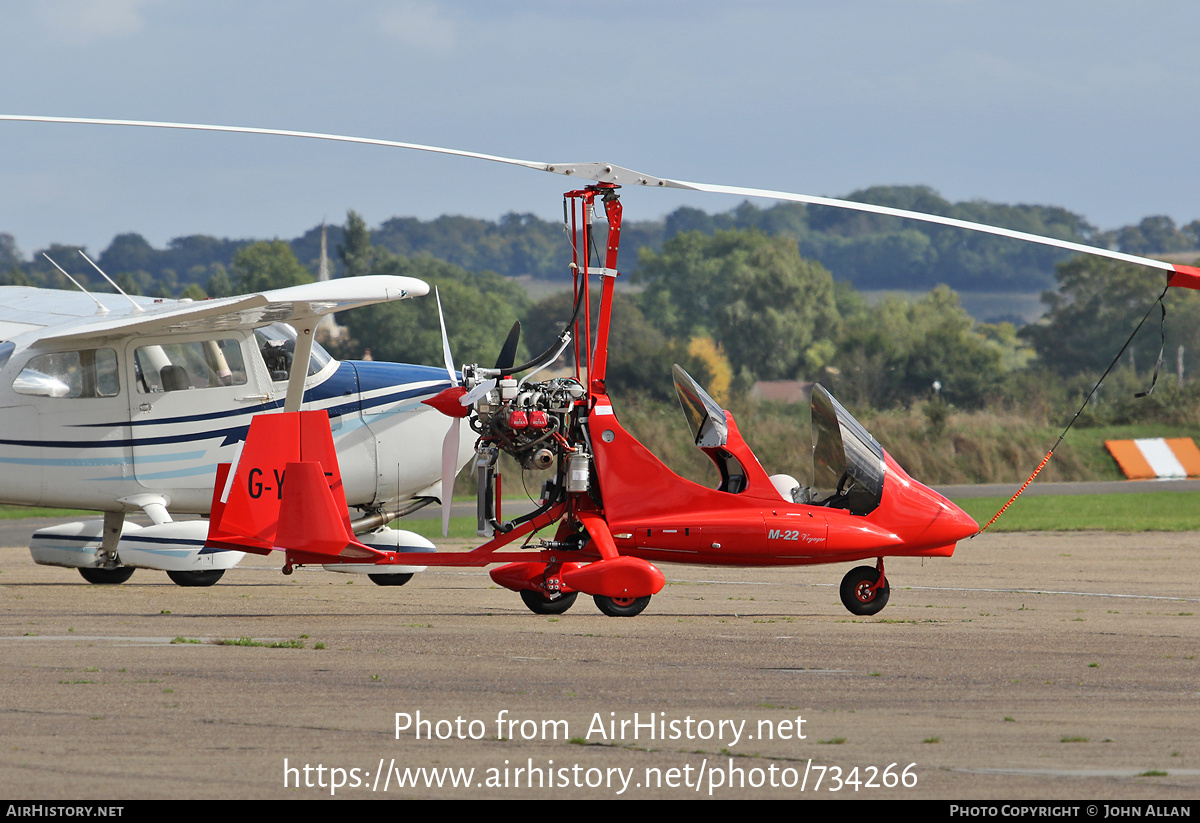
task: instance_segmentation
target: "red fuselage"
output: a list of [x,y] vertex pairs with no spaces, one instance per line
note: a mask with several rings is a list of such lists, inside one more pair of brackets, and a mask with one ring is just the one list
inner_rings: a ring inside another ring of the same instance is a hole
[[605,516],[620,553],[653,561],[740,566],[808,565],[889,556],[951,556],[957,541],[976,533],[979,528],[972,518],[940,494],[910,478],[885,452],[886,472],[881,503],[868,515],[854,515],[844,509],[794,503],[783,499],[738,432],[732,416],[728,414],[728,440],[723,449],[737,460],[744,472],[744,488],[737,493],[708,488],[682,478],[670,470],[619,424],[607,397],[599,396],[589,420],[598,486]]

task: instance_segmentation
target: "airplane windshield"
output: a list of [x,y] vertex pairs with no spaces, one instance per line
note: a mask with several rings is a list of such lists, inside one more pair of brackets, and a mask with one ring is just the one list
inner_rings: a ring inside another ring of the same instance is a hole
[[[255,334],[258,346],[273,382],[287,381],[293,359],[296,337],[296,332],[289,324],[275,323],[271,325],[256,329]],[[333,359],[319,343],[313,341],[312,348],[307,375],[311,376],[321,371]]]
[[727,426],[724,411],[699,385],[695,380],[676,364],[673,368],[674,383],[679,401],[686,417],[696,445],[702,448],[722,447],[727,442]]
[[875,509],[881,501],[884,481],[885,463],[882,447],[866,429],[819,384],[813,384],[811,401],[814,489],[819,490],[816,502],[821,505],[847,509],[853,514],[864,515]]

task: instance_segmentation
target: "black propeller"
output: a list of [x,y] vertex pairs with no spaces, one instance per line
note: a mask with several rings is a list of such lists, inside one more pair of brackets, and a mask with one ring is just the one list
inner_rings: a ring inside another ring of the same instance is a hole
[[502,347],[494,368],[497,370],[504,370],[511,369],[514,364],[518,345],[520,337],[521,327],[519,319],[513,325]]

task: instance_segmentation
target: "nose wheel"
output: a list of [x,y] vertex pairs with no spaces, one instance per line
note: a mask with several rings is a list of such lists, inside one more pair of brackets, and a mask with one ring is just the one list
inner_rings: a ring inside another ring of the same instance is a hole
[[650,602],[650,596],[624,598],[620,597],[609,597],[601,595],[593,595],[594,602],[601,612],[610,617],[632,617],[641,613]]
[[877,614],[886,606],[890,595],[890,586],[885,576],[881,561],[879,568],[864,566],[857,567],[848,572],[841,582],[840,595],[843,603],[848,610],[855,615],[866,616]]
[[117,585],[125,582],[133,575],[134,567],[118,566],[114,568],[103,568],[79,567],[80,574],[87,582],[97,585]]

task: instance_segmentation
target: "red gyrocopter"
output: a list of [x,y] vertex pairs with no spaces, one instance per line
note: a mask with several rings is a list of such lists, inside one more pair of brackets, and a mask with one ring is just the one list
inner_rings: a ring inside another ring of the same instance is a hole
[[[550,351],[526,364],[512,365],[517,335],[511,335],[495,368],[463,366],[461,386],[447,355],[449,387],[428,402],[454,419],[444,452],[456,455],[459,420],[467,418],[478,435],[481,526],[493,539],[468,552],[380,552],[355,540],[347,512],[327,418],[320,411],[256,416],[232,480],[219,474],[208,543],[263,554],[279,548],[286,553],[285,571],[302,564],[359,563],[414,566],[480,566],[503,563],[490,572],[494,582],[519,593],[527,606],[539,615],[565,613],[581,592],[592,595],[601,611],[610,616],[636,616],[666,583],[655,562],[737,566],[813,565],[876,558],[875,566],[857,566],[843,578],[842,601],[854,614],[874,614],[886,605],[890,592],[883,561],[888,556],[944,557],[953,554],[956,541],[976,533],[978,525],[950,501],[910,478],[853,417],[819,385],[812,386],[813,484],[807,487],[786,475],[769,476],[741,436],[733,419],[678,365],[674,370],[675,387],[696,444],[714,463],[721,479],[716,489],[702,486],[673,473],[620,424],[606,386],[607,356],[622,211],[615,184],[602,183],[566,193],[572,209],[575,315]],[[525,467],[552,470],[539,509],[506,523],[497,519],[498,481],[494,466],[501,450]],[[573,376],[534,382],[529,378],[557,358],[573,338],[577,342]],[[606,221],[606,249],[601,266],[590,258],[593,215],[600,204]],[[599,317],[591,329],[590,282],[601,278]],[[263,477],[283,479],[269,495],[260,492]],[[551,539],[535,537],[554,526]]]

